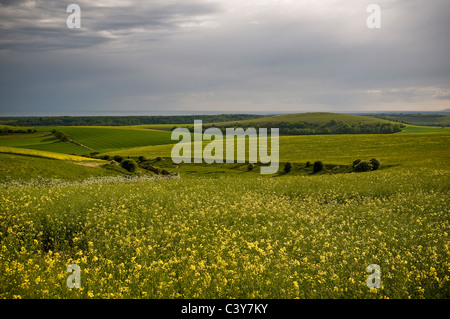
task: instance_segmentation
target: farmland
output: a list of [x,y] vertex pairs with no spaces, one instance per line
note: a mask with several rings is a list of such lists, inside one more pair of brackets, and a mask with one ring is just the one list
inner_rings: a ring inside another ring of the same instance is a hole
[[[415,127],[396,134],[363,134],[280,136],[280,163],[293,162],[292,172],[260,176],[259,170],[247,171],[244,164],[173,164],[169,158],[173,144],[169,131],[160,131],[151,126],[115,127],[57,127],[69,136],[93,150],[59,141],[48,133],[53,127],[39,128],[38,132],[0,136],[0,203],[0,298],[387,298],[450,298],[449,204],[450,168],[448,163],[450,135],[445,129]],[[179,174],[181,178],[166,178],[148,173],[141,168],[133,175],[104,165],[110,161],[78,156],[93,151],[100,152],[97,157],[119,155],[132,158],[145,157],[154,165]],[[368,160],[373,157],[380,159],[380,170],[361,173],[351,173],[350,164],[357,158]],[[67,269],[71,263],[81,267],[81,289],[67,289]],[[369,289],[366,284],[368,264],[380,265],[382,287]],[[313,174],[306,162],[323,161],[327,170]],[[72,146],[81,148],[72,153]]]

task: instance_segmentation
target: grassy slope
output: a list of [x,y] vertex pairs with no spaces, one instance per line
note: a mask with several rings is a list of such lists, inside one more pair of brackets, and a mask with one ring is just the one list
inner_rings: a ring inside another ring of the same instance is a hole
[[[356,158],[370,159],[372,157],[376,157],[385,164],[426,164],[437,159],[445,161],[450,157],[450,134],[446,133],[437,134],[417,134],[368,135],[364,134],[352,135],[324,135],[302,136],[280,136],[280,162],[290,161],[297,163],[319,160],[332,164],[341,165],[349,164]],[[109,153],[113,155],[117,154],[124,156],[170,157],[173,144],[145,147],[131,148]]]
[[153,130],[140,129],[125,127],[59,127],[58,129],[64,132],[74,140],[97,151],[103,151],[119,149],[130,147],[134,147],[146,145],[156,145],[172,143],[171,138],[171,133],[169,132]]
[[32,157],[36,157],[54,159],[63,160],[67,160],[79,162],[103,162],[98,159],[91,159],[89,158],[61,153],[53,152],[38,150],[22,148],[14,147],[0,146],[0,153],[13,154],[18,155],[22,155]]
[[[92,167],[81,165],[85,163],[79,162],[77,164],[73,162],[48,158],[44,158],[20,155],[0,153],[0,181],[3,181],[11,179],[18,180],[16,179],[28,180],[39,177],[48,178],[56,178],[66,180],[78,180],[90,177],[110,175],[116,175],[120,173],[99,167]],[[99,161],[100,165],[103,162]]]
[[421,133],[441,133],[445,132],[450,133],[450,127],[445,127],[425,126],[421,126],[411,125],[407,124],[405,128],[403,128],[401,132],[396,133],[396,134],[400,134]]
[[[170,132],[131,127],[47,127],[45,128],[41,127],[39,132],[28,134],[13,134],[0,136],[0,146],[9,146],[30,149],[80,155],[95,151],[99,151],[103,152],[118,149],[141,146],[156,145],[172,143]],[[64,143],[55,138],[49,131],[53,129],[63,131],[72,139],[88,147],[88,149],[68,142]]]
[[18,147],[26,149],[45,151],[68,154],[72,154],[81,155],[90,151],[85,148],[81,147],[72,143],[61,142],[50,133],[48,132],[37,132],[30,134],[16,134],[6,135],[0,136],[0,146],[14,147]]

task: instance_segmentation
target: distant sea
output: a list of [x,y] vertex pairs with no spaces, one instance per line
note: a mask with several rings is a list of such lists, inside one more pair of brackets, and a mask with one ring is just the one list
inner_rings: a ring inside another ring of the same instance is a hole
[[135,116],[169,116],[192,115],[209,115],[232,114],[245,114],[268,115],[275,115],[292,113],[294,112],[281,112],[277,113],[269,112],[241,111],[187,111],[181,110],[179,111],[97,111],[63,112],[22,112],[0,112],[0,117],[40,117],[63,116]]
[[339,111],[335,110],[331,111],[309,110],[309,111],[302,110],[280,111],[276,112],[264,111],[252,111],[250,110],[234,111],[225,110],[221,111],[188,111],[184,110],[168,111],[159,110],[137,111],[86,111],[72,112],[42,111],[29,112],[7,111],[0,109],[0,118],[11,117],[41,117],[64,116],[71,116],[75,117],[80,116],[170,116],[193,115],[209,115],[232,114],[251,114],[269,116],[298,113],[313,112],[327,112],[360,115],[388,114],[392,113],[415,114],[413,113],[432,114],[446,114],[450,113],[448,109],[439,111],[429,111],[425,110],[421,111],[365,111],[360,112],[350,111]]

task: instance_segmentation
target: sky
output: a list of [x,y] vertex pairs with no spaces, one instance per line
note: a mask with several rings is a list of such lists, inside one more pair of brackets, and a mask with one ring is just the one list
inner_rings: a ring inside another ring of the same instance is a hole
[[[150,1],[128,0],[54,0],[0,0],[0,116],[55,115],[122,115],[187,114],[191,112],[255,113],[340,112],[423,111],[439,111],[450,107],[450,1],[446,0],[242,0],[160,0]],[[78,4],[81,10],[81,28],[68,28],[66,22],[71,13],[65,12],[70,3]],[[366,10],[372,2],[380,6],[380,28],[368,28],[367,20],[370,15]]]

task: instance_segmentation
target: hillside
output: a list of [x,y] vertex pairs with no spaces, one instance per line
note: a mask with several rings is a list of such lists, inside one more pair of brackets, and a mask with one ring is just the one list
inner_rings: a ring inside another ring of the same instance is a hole
[[368,115],[375,118],[384,119],[386,120],[399,122],[408,124],[424,126],[435,126],[446,127],[444,126],[450,127],[450,114],[430,113],[402,113],[394,114],[388,113],[390,114],[376,114]]
[[[17,147],[45,151],[81,155],[93,152],[102,152],[132,147],[167,144],[172,143],[170,132],[126,127],[67,127],[40,127],[38,132],[28,133],[15,133],[0,136],[0,146]],[[67,135],[70,139],[82,145],[86,145],[86,148],[72,143],[59,141],[51,132],[54,129],[60,131]]]
[[219,123],[215,125],[221,129],[231,126],[250,127],[254,127],[279,128],[282,135],[305,135],[328,134],[387,134],[399,132],[405,125],[403,124],[376,118],[364,116],[335,113],[316,112],[314,113],[302,113],[281,115],[234,122]]
[[239,121],[239,123],[283,123],[281,122],[290,123],[295,123],[302,122],[320,124],[325,124],[332,120],[344,122],[352,124],[353,123],[389,123],[390,121],[375,118],[366,116],[354,115],[338,113],[320,112],[308,112],[306,113],[300,113],[279,115],[277,116],[263,117],[255,119],[245,120]]

